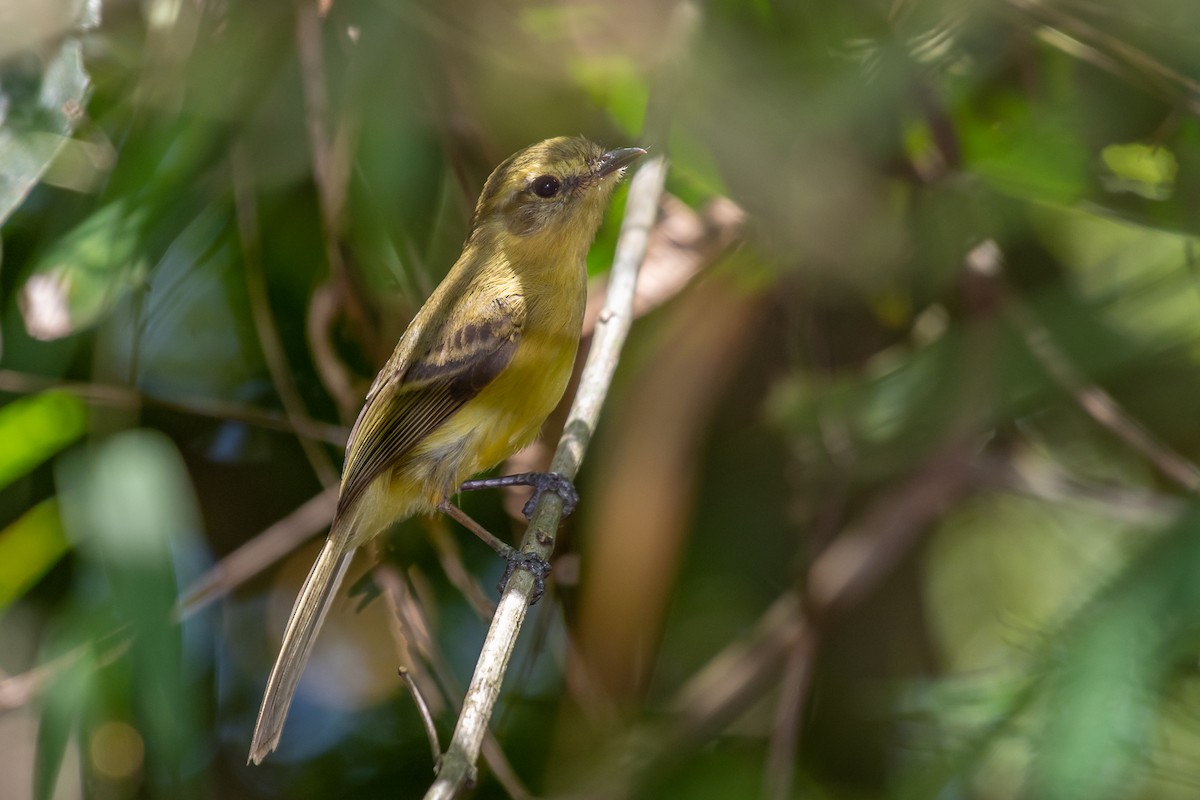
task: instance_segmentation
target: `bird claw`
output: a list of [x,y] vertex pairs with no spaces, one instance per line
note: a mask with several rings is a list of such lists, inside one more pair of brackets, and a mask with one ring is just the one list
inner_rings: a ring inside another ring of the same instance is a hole
[[561,474],[552,472],[545,473],[528,473],[533,491],[532,495],[523,507],[522,512],[527,519],[531,519],[538,500],[545,492],[550,491],[558,495],[563,502],[562,513],[562,519],[569,517],[579,502],[579,495],[572,482]]
[[505,557],[506,563],[506,568],[497,586],[499,592],[503,594],[513,573],[520,568],[529,572],[534,577],[534,588],[529,600],[529,606],[536,604],[544,594],[545,588],[545,579],[551,570],[551,566],[547,561],[536,554],[519,551],[514,551]]

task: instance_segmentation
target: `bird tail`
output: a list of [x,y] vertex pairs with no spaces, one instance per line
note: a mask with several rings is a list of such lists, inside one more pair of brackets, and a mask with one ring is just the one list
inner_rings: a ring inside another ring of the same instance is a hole
[[258,764],[277,746],[293,696],[327,612],[352,558],[355,548],[347,546],[347,537],[336,532],[330,535],[299,592],[286,626],[280,651],[267,683],[252,739],[249,761]]

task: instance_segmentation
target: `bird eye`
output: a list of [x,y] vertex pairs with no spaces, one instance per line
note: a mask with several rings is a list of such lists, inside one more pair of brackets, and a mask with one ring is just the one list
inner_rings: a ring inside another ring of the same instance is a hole
[[548,175],[543,175],[533,179],[531,186],[532,190],[537,196],[544,198],[550,198],[555,196],[559,191],[561,187],[561,182],[555,177]]

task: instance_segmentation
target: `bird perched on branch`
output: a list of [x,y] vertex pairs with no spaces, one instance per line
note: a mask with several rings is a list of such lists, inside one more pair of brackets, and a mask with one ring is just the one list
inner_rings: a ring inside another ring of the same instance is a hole
[[577,350],[586,298],[585,259],[612,192],[627,165],[646,152],[638,147],[607,150],[582,138],[549,139],[517,152],[494,170],[481,192],[461,256],[409,325],[371,387],[347,445],[339,498],[329,535],[292,608],[278,658],[267,683],[248,757],[257,764],[277,746],[291,700],[327,611],[356,548],[408,516],[439,509],[469,523],[448,501],[459,489],[524,484],[573,496],[575,490],[559,475],[532,473],[463,484],[468,477],[495,466],[533,440],[565,391]]

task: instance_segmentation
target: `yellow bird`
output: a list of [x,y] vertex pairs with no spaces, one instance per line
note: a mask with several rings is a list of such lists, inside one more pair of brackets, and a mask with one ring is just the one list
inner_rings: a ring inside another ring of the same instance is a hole
[[[292,608],[279,654],[268,681],[248,756],[256,765],[277,746],[291,700],[322,623],[356,548],[396,523],[417,513],[449,508],[448,500],[470,476],[491,468],[533,440],[565,391],[578,346],[586,297],[585,257],[601,221],[609,198],[626,166],[646,151],[639,148],[605,149],[584,139],[560,137],[544,141],[517,152],[494,170],[481,192],[461,256],[412,321],[370,389],[348,442],[337,508],[328,537]],[[563,491],[563,487],[532,474],[490,481],[486,485],[521,483]]]

